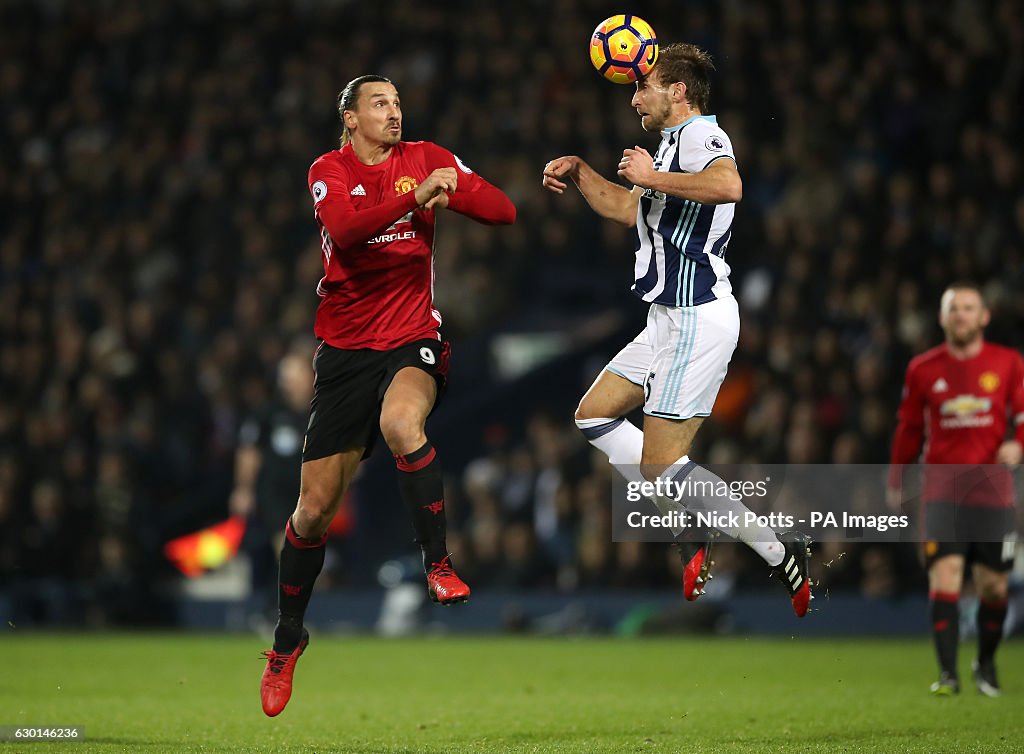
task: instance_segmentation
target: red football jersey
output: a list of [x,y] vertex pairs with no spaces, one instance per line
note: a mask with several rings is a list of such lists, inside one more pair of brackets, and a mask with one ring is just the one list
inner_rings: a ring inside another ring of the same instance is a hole
[[[918,457],[924,439],[924,464],[995,465],[998,448],[1007,438],[1008,420],[1016,423],[1016,439],[1024,442],[1024,360],[1016,350],[985,342],[978,356],[960,360],[951,354],[944,343],[913,359],[908,366],[899,413],[899,423],[892,445],[890,486],[900,486],[901,465],[911,463]],[[943,499],[980,505],[1005,506],[1012,504],[1012,487],[1009,476],[992,469],[979,471],[989,481],[976,485],[964,484],[963,469],[957,479],[939,469],[929,469],[925,479],[924,498],[929,501]],[[973,491],[960,494],[971,486]],[[950,495],[955,486],[958,493]]]
[[457,191],[449,197],[448,208],[489,224],[513,222],[516,209],[503,193],[469,169],[449,151],[429,142],[399,142],[383,162],[370,166],[359,161],[350,144],[320,156],[309,169],[308,182],[321,235],[324,275],[316,289],[322,300],[316,313],[315,335],[336,348],[386,350],[423,338],[440,339],[441,316],[432,303],[435,212],[419,209],[413,191],[435,168],[452,167],[458,170]]

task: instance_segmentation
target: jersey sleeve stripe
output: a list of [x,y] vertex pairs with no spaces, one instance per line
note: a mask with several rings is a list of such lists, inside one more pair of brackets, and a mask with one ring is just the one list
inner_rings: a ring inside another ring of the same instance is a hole
[[723,154],[724,155],[719,155],[713,158],[706,163],[702,169],[703,170],[708,168],[712,164],[718,160],[723,159],[731,159],[735,164],[736,160],[735,157],[731,155]]

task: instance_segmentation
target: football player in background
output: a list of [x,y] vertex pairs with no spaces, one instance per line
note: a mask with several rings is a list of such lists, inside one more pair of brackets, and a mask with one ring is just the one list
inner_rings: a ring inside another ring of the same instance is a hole
[[[978,286],[959,282],[946,289],[941,298],[939,318],[946,342],[914,358],[907,368],[897,428],[892,442],[888,497],[891,506],[902,505],[903,465],[915,462],[924,446],[923,509],[924,555],[929,577],[930,615],[940,674],[930,691],[941,696],[960,692],[957,664],[959,633],[959,602],[966,564],[970,563],[980,603],[977,616],[978,652],[972,668],[978,692],[993,697],[1001,695],[995,667],[995,653],[1000,641],[1007,612],[1008,576],[1013,562],[1016,539],[1012,478],[1008,470],[993,468],[993,464],[1017,465],[1021,462],[1024,439],[1024,360],[1016,350],[986,342],[983,333],[991,317]],[[1012,437],[1007,436],[1010,421],[1016,424]],[[958,468],[943,470],[946,464],[959,464]]]
[[251,558],[251,584],[254,597],[254,615],[261,617],[273,606],[269,603],[271,589],[276,586],[277,555],[282,549],[284,534],[279,523],[288,517],[294,507],[291,498],[299,484],[302,447],[313,388],[313,373],[309,357],[309,344],[304,341],[292,345],[277,365],[277,388],[273,396],[244,420],[240,426],[235,462],[234,486],[229,501],[230,514],[248,518],[245,542]]

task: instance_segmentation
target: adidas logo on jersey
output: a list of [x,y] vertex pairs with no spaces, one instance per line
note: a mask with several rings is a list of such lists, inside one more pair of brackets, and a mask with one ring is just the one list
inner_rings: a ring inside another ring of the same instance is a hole
[[949,390],[949,386],[944,379],[940,377],[935,382],[932,387],[932,391],[937,393],[940,392],[944,392]]
[[356,187],[351,190],[350,195],[355,196],[366,196],[366,191],[362,184],[358,184]]

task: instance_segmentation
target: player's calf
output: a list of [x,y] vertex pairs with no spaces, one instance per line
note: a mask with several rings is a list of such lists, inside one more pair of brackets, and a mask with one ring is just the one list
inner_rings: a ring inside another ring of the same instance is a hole
[[291,653],[301,642],[304,634],[303,621],[312,593],[314,585],[323,567],[326,551],[326,534],[315,538],[305,538],[296,533],[289,518],[285,531],[286,535],[282,547],[279,564],[278,597],[279,617],[275,632],[274,651],[283,654]]
[[445,501],[440,463],[433,446],[427,441],[421,447],[411,453],[395,455],[396,467],[399,473],[399,485],[402,497],[411,514],[417,542],[422,548],[424,569],[427,576],[428,593],[433,601],[443,604],[451,604],[467,601],[471,590],[458,576],[452,567],[446,543],[446,520]]

